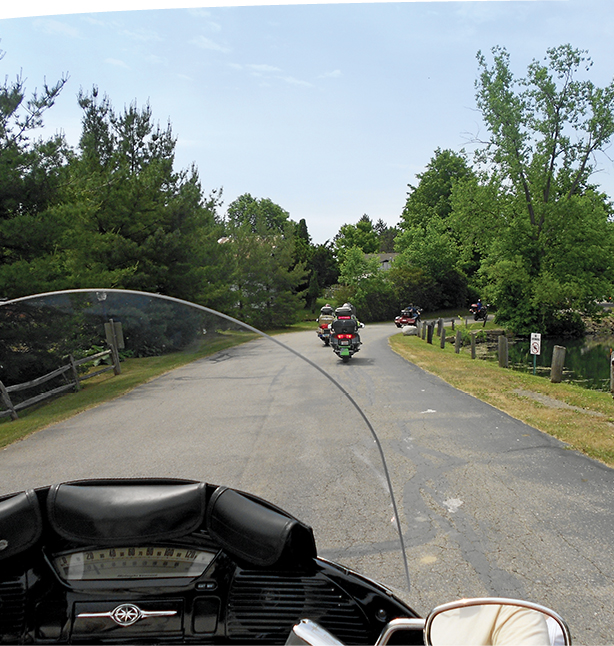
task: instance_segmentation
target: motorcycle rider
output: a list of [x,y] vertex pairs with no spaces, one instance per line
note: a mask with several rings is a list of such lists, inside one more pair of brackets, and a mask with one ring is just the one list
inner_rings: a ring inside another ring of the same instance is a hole
[[318,322],[319,326],[325,323],[331,324],[334,319],[334,311],[331,305],[327,303],[326,305],[321,308],[320,312],[321,312],[318,318]]

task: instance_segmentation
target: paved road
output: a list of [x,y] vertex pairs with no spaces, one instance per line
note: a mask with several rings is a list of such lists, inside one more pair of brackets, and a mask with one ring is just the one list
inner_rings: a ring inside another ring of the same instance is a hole
[[577,644],[614,644],[614,471],[567,448],[562,443],[453,388],[390,352],[387,338],[398,330],[390,325],[372,325],[363,330],[363,349],[347,364],[339,364],[326,348],[321,348],[322,362],[354,395],[383,437],[387,456],[394,473],[394,487],[402,509],[412,585],[411,600],[422,613],[446,598],[490,595],[524,598],[553,607],[569,620]]
[[[317,362],[336,378],[364,409],[382,438],[399,504],[413,588],[406,597],[422,614],[437,604],[460,597],[493,595],[525,598],[554,608],[569,620],[576,643],[605,644],[614,642],[614,512],[613,499],[614,471],[566,449],[563,444],[454,389],[392,353],[386,339],[398,330],[391,325],[372,325],[363,330],[363,350],[345,365],[310,332],[288,334],[279,338]],[[7,448],[0,454],[1,492],[7,492],[69,478],[105,476],[181,476],[248,488],[281,504],[313,524],[323,555],[341,560],[397,587],[404,585],[384,484],[369,436],[355,432],[360,423],[355,414],[342,408],[342,397],[333,387],[303,376],[300,368],[281,362],[277,351],[258,341],[175,371],[138,389],[114,403],[101,406]],[[310,444],[306,437],[320,434],[320,441]],[[371,525],[381,526],[373,537]]]

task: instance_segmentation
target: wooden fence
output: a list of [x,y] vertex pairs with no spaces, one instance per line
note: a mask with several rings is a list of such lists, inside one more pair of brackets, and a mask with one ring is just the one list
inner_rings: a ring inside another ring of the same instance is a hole
[[[81,388],[81,382],[110,370],[114,370],[115,375],[120,373],[119,358],[111,347],[110,349],[76,360],[70,354],[69,363],[47,374],[30,381],[6,387],[0,380],[0,398],[6,410],[0,411],[0,417],[11,416],[13,420],[18,419],[17,411],[21,410],[68,390],[73,389],[77,391]],[[39,386],[59,376],[63,376],[66,382],[62,385],[39,394],[14,405],[9,394]],[[111,355],[113,363],[86,374],[79,375],[78,370],[79,366],[101,359]]]

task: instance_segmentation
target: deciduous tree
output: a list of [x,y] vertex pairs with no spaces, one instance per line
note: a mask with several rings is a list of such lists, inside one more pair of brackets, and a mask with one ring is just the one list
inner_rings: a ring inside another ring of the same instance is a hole
[[567,318],[570,311],[590,311],[595,301],[611,290],[614,278],[614,232],[608,200],[589,181],[596,168],[595,154],[609,144],[614,134],[614,81],[604,88],[597,87],[586,77],[592,64],[585,51],[564,45],[547,50],[545,61],[532,61],[524,78],[516,79],[512,73],[509,55],[503,47],[492,48],[493,64],[478,52],[479,77],[476,83],[476,100],[490,134],[478,159],[488,165],[490,175],[499,183],[498,210],[492,223],[498,235],[493,238],[482,268],[488,290],[499,310],[499,316],[525,332],[537,325],[546,333],[551,327],[559,329],[561,317]]

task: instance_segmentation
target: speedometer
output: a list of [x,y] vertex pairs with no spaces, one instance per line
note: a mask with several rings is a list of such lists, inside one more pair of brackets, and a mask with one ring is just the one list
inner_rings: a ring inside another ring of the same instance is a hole
[[136,547],[118,547],[80,551],[58,555],[51,560],[61,578],[67,581],[82,581],[136,579],[187,578],[195,578],[202,575],[217,553],[174,546],[140,546]]

